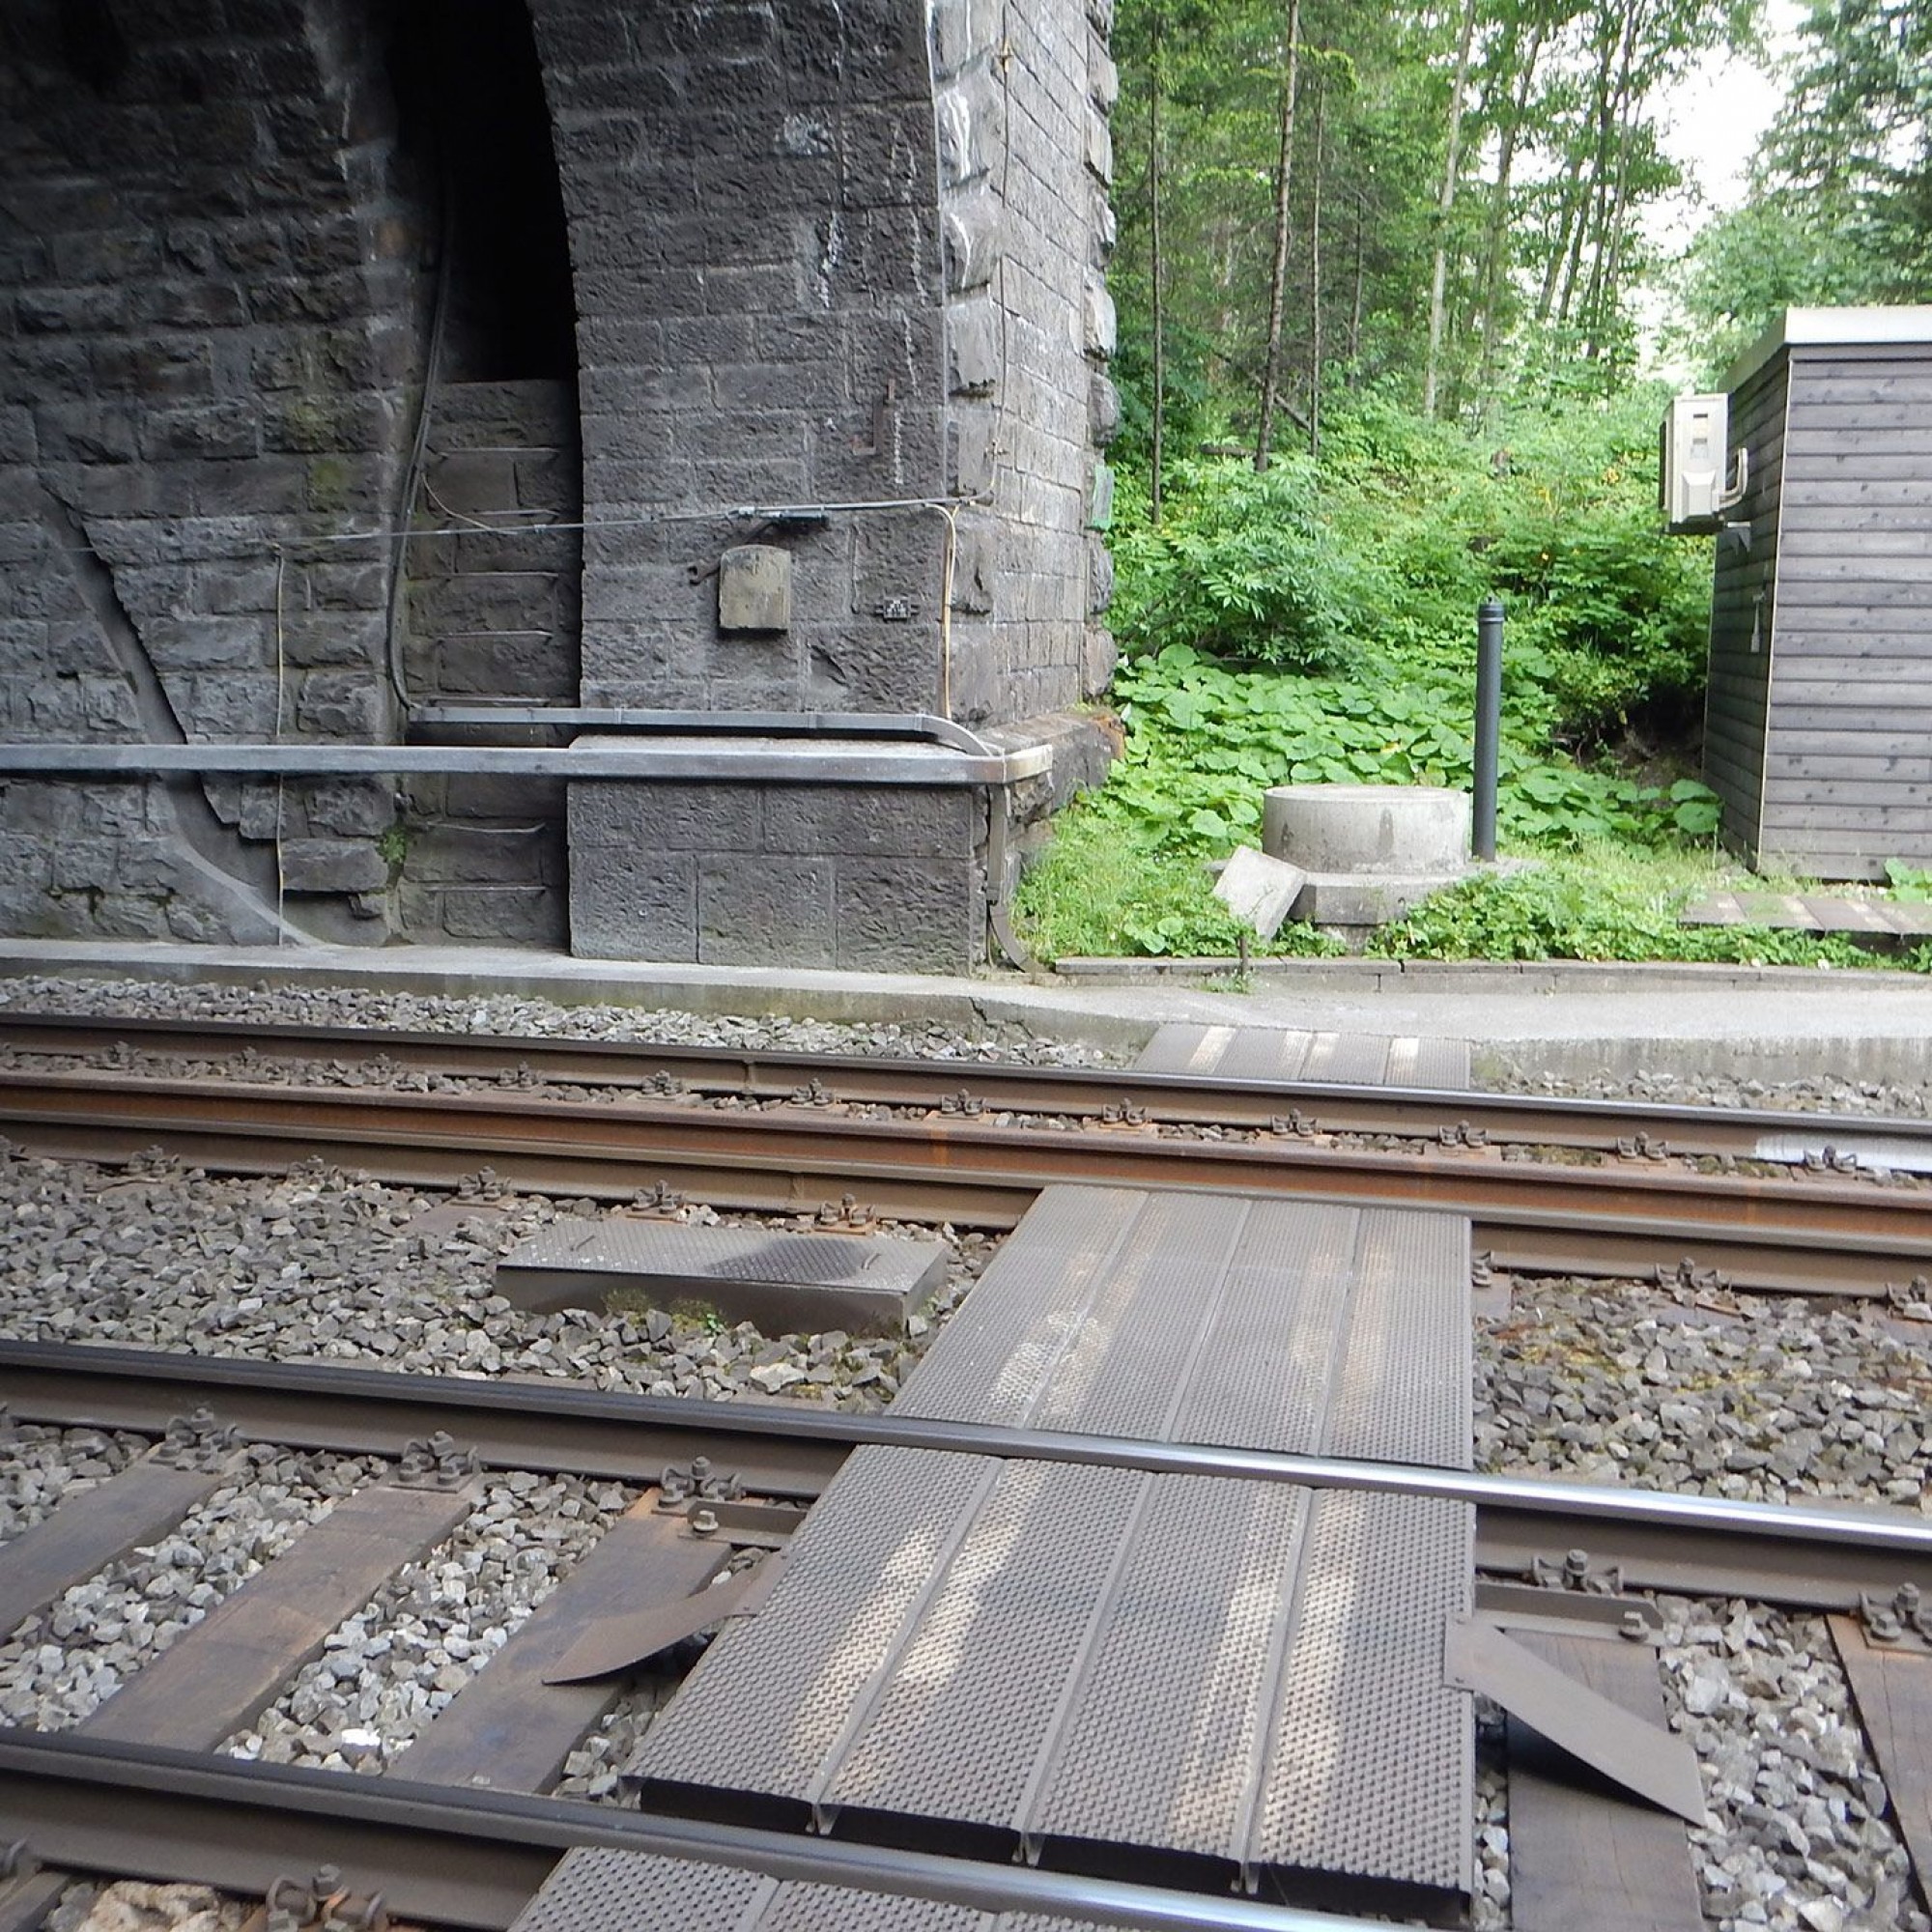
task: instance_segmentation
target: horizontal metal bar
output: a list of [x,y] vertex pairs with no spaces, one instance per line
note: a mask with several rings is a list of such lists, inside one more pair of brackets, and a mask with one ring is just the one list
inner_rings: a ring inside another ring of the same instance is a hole
[[102,1746],[71,1733],[43,1734],[0,1729],[0,1817],[51,1861],[99,1870],[118,1870],[131,1846],[168,1863],[137,1867],[156,1874],[264,1889],[276,1871],[331,1861],[358,1890],[380,1890],[393,1912],[503,1932],[562,1850],[599,1846],[753,1870],[774,1878],[947,1902],[988,1913],[1029,1912],[1150,1932],[1365,1932],[1370,1920],[1221,1896],[558,1800],[216,1758],[158,1747]]
[[720,1404],[522,1381],[412,1376],[346,1367],[8,1341],[0,1342],[0,1393],[23,1419],[51,1420],[56,1378],[68,1378],[67,1403],[92,1379],[103,1386],[116,1378],[160,1387],[196,1389],[216,1402],[229,1391],[246,1389],[411,1407],[456,1431],[452,1416],[526,1417],[566,1418],[580,1424],[724,1434],[772,1442],[895,1446],[1009,1460],[1094,1465],[1429,1497],[1556,1519],[1577,1526],[1621,1523],[1773,1543],[1807,1543],[1913,1558],[1932,1557],[1932,1519],[1902,1510],[1755,1502],[1421,1465],[1020,1428],[750,1400]]
[[[9,1113],[0,1093],[0,1122],[32,1152],[48,1157],[112,1162],[159,1143],[190,1166],[237,1174],[280,1173],[293,1161],[320,1159],[399,1186],[453,1188],[486,1161],[506,1187],[626,1202],[641,1188],[664,1183],[721,1209],[807,1215],[850,1191],[889,1218],[994,1230],[1013,1228],[1044,1185],[1093,1176],[1020,1173],[1008,1179],[941,1167],[883,1173],[876,1165],[750,1160],[670,1145],[633,1152],[492,1140],[486,1147],[433,1138],[376,1140],[362,1133],[233,1131],[139,1120],[120,1123],[52,1121]],[[1761,1237],[1732,1235],[1705,1223],[1506,1207],[1471,1212],[1476,1246],[1506,1271],[1624,1277],[1676,1272],[1683,1262],[1718,1270],[1730,1288],[1874,1297],[1929,1267],[1925,1243],[1868,1235],[1854,1248],[1839,1236],[1780,1230]],[[1360,1194],[1328,1191],[1314,1179],[1291,1190],[1300,1199],[1361,1203]],[[1191,1176],[1179,1170],[1156,1178],[1155,1185],[1191,1185]]]
[[172,773],[303,777],[465,775],[561,779],[938,786],[1013,783],[1050,769],[1052,753],[1047,745],[978,755],[936,745],[876,741],[840,749],[816,740],[783,742],[678,736],[655,744],[617,742],[591,747],[379,746],[309,743],[43,743],[0,745],[0,775],[34,778],[106,775],[160,776]]
[[409,1443],[445,1429],[489,1466],[641,1483],[656,1482],[667,1465],[702,1454],[736,1474],[753,1493],[810,1499],[821,1493],[849,1452],[844,1439],[753,1427],[755,1406],[604,1393],[576,1384],[409,1375],[329,1364],[269,1361],[0,1340],[0,1400],[16,1419],[159,1435],[174,1416],[206,1401],[247,1438],[309,1450],[398,1457]]
[[999,749],[952,720],[923,713],[726,711],[670,710],[639,707],[470,703],[413,706],[409,715],[409,727],[556,725],[574,729],[615,729],[775,736],[912,737],[933,740],[978,755],[999,755]]

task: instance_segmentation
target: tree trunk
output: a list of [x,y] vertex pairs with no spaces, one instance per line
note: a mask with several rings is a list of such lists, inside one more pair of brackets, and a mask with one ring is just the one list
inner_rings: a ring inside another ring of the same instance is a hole
[[1604,18],[1605,30],[1601,38],[1592,117],[1597,134],[1590,155],[1590,176],[1579,200],[1556,310],[1558,325],[1571,322],[1583,254],[1593,236],[1601,237],[1613,120],[1615,58],[1626,41],[1622,29],[1629,17],[1615,0],[1605,0]]
[[1359,362],[1361,327],[1365,294],[1365,237],[1368,201],[1367,195],[1358,192],[1355,198],[1356,216],[1354,238],[1353,283],[1350,329],[1349,362],[1352,366]]
[[1268,468],[1273,423],[1279,401],[1281,347],[1290,232],[1290,201],[1295,123],[1301,0],[1290,0],[1284,72],[1281,91],[1279,155],[1275,185],[1274,243],[1270,282],[1266,347],[1260,401],[1259,422],[1254,466],[1259,472]]
[[1629,150],[1634,112],[1634,71],[1637,42],[1645,11],[1642,5],[1632,5],[1626,19],[1619,69],[1610,104],[1610,117],[1616,130],[1604,156],[1604,180],[1600,194],[1600,220],[1594,243],[1591,273],[1580,316],[1587,333],[1583,353],[1586,359],[1594,359],[1601,343],[1605,304],[1614,298],[1610,279],[1621,252],[1621,222],[1628,204]]
[[1500,133],[1497,174],[1486,245],[1481,297],[1481,356],[1477,386],[1478,407],[1487,414],[1492,408],[1497,358],[1497,327],[1503,278],[1503,263],[1508,233],[1514,164],[1546,30],[1546,21],[1540,14],[1533,23],[1512,92],[1510,115]]
[[1478,0],[1465,1],[1448,109],[1444,172],[1437,207],[1436,238],[1433,260],[1428,341],[1422,409],[1427,417],[1435,413],[1438,381],[1438,368],[1445,320],[1449,229],[1460,171],[1461,130]]
[[1584,156],[1580,142],[1573,153],[1559,195],[1557,229],[1539,296],[1537,318],[1539,325],[1547,323],[1550,318],[1565,262],[1570,250],[1572,231],[1577,218],[1577,202]]
[[1321,452],[1322,363],[1322,306],[1321,228],[1325,92],[1321,71],[1318,66],[1315,72],[1312,193],[1310,214],[1310,344],[1308,408],[1310,454],[1318,459]]
[[1149,167],[1151,238],[1151,376],[1152,380],[1150,522],[1158,527],[1162,512],[1165,376],[1163,270],[1160,193],[1161,179],[1160,110],[1162,84],[1161,50],[1162,17],[1157,6],[1152,14],[1149,118]]

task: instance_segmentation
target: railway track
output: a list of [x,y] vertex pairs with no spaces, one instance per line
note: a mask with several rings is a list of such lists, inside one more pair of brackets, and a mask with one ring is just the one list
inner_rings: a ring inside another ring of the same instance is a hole
[[[1912,1510],[1774,1505],[1477,1472],[1437,1460],[1258,1445],[1211,1435],[983,1419],[904,1405],[876,1413],[784,1403],[700,1403],[542,1381],[0,1341],[0,1402],[16,1428],[99,1431],[156,1446],[0,1549],[0,1623],[8,1628],[178,1520],[250,1443],[384,1465],[292,1548],[104,1701],[78,1733],[0,1731],[0,1821],[58,1871],[148,1870],[296,1900],[318,1864],[344,1869],[351,1919],[373,1904],[429,1923],[507,1929],[552,1875],[595,1859],[676,1859],[675,1874],[750,1872],[837,1898],[886,1895],[1044,1921],[1286,1931],[1354,1924],[1350,1895],[1294,1889],[1229,1897],[1227,1869],[1111,1849],[1099,1864],[1019,1841],[906,1817],[835,1830],[840,1806],[805,1809],[646,1775],[638,1810],[552,1793],[572,1722],[606,1708],[622,1672],[707,1627],[741,1595],[750,1629],[799,1520],[867,1458],[1194,1486],[1464,1511],[1472,1524],[1476,1620],[1580,1669],[1621,1630],[1624,1688],[1656,1704],[1654,1595],[1736,1598],[1826,1616],[1861,1705],[1901,1718],[1872,1730],[1901,1818],[1927,1810],[1902,1713],[1932,1709],[1913,1656],[1918,1605],[1932,1590],[1932,1520]],[[1502,1268],[1667,1275],[1873,1298],[1908,1287],[1932,1254],[1932,1190],[1876,1184],[1869,1172],[1909,1172],[1931,1132],[1798,1117],[1694,1119],[1698,1112],[1428,1091],[556,1043],[28,1019],[0,1023],[0,1127],[31,1154],[114,1160],[156,1145],[200,1167],[257,1176],[318,1156],[392,1180],[447,1185],[486,1165],[515,1187],[612,1200],[673,1187],[724,1208],[797,1213],[845,1190],[894,1215],[1007,1230],[1049,1198],[1172,1204],[1159,1268],[1123,1248],[1099,1269],[1180,1284],[1217,1213],[1235,1232],[1273,1210],[1316,1231],[1467,1215]],[[437,1547],[495,1476],[597,1478],[637,1499],[541,1609],[379,1778],[216,1756],[396,1567]],[[1518,1851],[1560,1865],[1577,1855],[1581,1813],[1551,1806],[1526,1757]],[[0,1927],[36,1925],[51,1881],[25,1872],[0,1885]],[[644,1601],[593,1559],[630,1538],[662,1565]],[[618,1673],[577,1701],[536,1691],[586,1653]],[[1440,1914],[1440,1895],[1382,1891],[1373,1906]],[[1640,1733],[1624,1771],[1641,1789],[1645,1743]]]
[[[596,1805],[524,1788],[518,1765],[561,1761],[572,1726],[595,1719],[599,1691],[541,1712],[527,1702],[531,1682],[586,1643],[624,1663],[700,1627],[703,1579],[732,1548],[766,1552],[789,1533],[776,1505],[810,1499],[860,1445],[1457,1497],[1478,1508],[1479,1607],[1516,1627],[1557,1631],[1654,1617],[1638,1588],[1743,1595],[1837,1612],[1904,1578],[1932,1588],[1932,1522],[1915,1513],[1756,1505],[1454,1471],[763,1405],[713,1405],[598,1393],[567,1385],[469,1381],[138,1351],[0,1344],[0,1395],[15,1422],[147,1434],[156,1447],[0,1550],[0,1622],[10,1627],[118,1552],[165,1534],[248,1442],[399,1459],[325,1520],[343,1532],[322,1563],[303,1565],[303,1538],[135,1678],[130,1718],[116,1692],[77,1733],[0,1732],[0,1819],[57,1870],[141,1870],[255,1894],[297,1893],[314,1867],[336,1866],[352,1911],[375,1901],[401,1918],[495,1930],[512,1925],[567,1849],[588,1847],[696,1860],[790,1880],[1118,1926],[1289,1932],[1366,1921],[1129,1879],[1029,1869],[949,1853],[942,1843],[870,1844],[777,1831],[758,1807],[727,1804],[711,1817]],[[642,1499],[612,1530],[686,1555],[660,1598],[613,1600],[587,1558],[551,1602],[378,1779],[213,1754],[299,1668],[390,1565],[443,1531],[475,1501],[478,1479],[496,1469],[569,1470],[636,1484]],[[1582,1548],[1624,1573],[1614,1595],[1551,1587],[1568,1551]],[[770,1502],[676,1492],[699,1455],[735,1479]],[[45,1873],[14,1881],[21,1897],[50,1892]],[[521,1716],[520,1751],[504,1752],[504,1723]],[[204,1411],[184,1428],[181,1403],[200,1399]]]
[[1932,1121],[1861,1119],[1798,1112],[1734,1112],[1710,1107],[1515,1094],[1328,1079],[1282,1080],[1202,1073],[870,1058],[531,1036],[507,1037],[329,1027],[31,1014],[0,1011],[0,1067],[19,1056],[133,1062],[264,1062],[257,1077],[269,1077],[276,1064],[331,1067],[337,1083],[360,1079],[384,1085],[400,1072],[457,1080],[588,1088],[645,1097],[675,1092],[692,1099],[876,1106],[977,1120],[1003,1114],[1103,1122],[1419,1140],[1472,1152],[1506,1147],[1566,1149],[1629,1159],[1699,1158],[1830,1169],[1932,1174]]
[[1893,1177],[1932,1163],[1932,1122],[1867,1123],[1823,1118],[1401,1089],[900,1063],[639,1046],[198,1025],[0,1017],[0,1129],[35,1152],[114,1160],[155,1144],[198,1166],[249,1174],[317,1157],[401,1183],[449,1187],[486,1162],[507,1185],[618,1201],[654,1185],[750,1212],[796,1212],[850,1191],[891,1216],[1010,1228],[1042,1187],[1064,1182],[1136,1183],[1448,1209],[1471,1216],[1478,1248],[1504,1271],[1705,1280],[1748,1290],[1918,1298],[1932,1264],[1932,1189],[1879,1185],[1859,1169]]

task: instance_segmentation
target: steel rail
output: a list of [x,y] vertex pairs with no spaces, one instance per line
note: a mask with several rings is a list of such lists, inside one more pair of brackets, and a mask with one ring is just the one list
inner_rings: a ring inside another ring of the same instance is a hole
[[193,1398],[257,1439],[349,1453],[397,1454],[404,1441],[443,1428],[493,1466],[646,1479],[698,1452],[770,1494],[816,1494],[852,1448],[879,1446],[1435,1498],[1478,1507],[1484,1566],[1515,1573],[1577,1544],[1640,1585],[1721,1594],[1738,1578],[1761,1584],[1741,1593],[1829,1607],[1855,1607],[1863,1589],[1889,1592],[1907,1580],[1932,1591],[1932,1519],[1908,1511],[1821,1503],[1778,1504],[1374,1461],[1038,1430],[753,1400],[713,1403],[586,1388],[573,1382],[413,1376],[330,1364],[282,1362],[0,1340],[0,1397],[16,1420],[156,1433]]
[[1423,1137],[1466,1125],[1498,1145],[1560,1146],[1613,1152],[1620,1143],[1664,1144],[1677,1152],[1793,1164],[1832,1150],[1880,1167],[1932,1170],[1932,1122],[1359,1084],[945,1061],[882,1059],[740,1048],[186,1020],[0,1013],[0,1050],[84,1055],[120,1042],[157,1054],[225,1058],[251,1049],[271,1058],[362,1064],[387,1059],[420,1070],[481,1079],[511,1077],[526,1068],[545,1081],[645,1089],[661,1074],[696,1093],[782,1100],[815,1081],[843,1102],[940,1108],[967,1092],[989,1112],[1097,1115],[1129,1107],[1154,1122],[1269,1129],[1276,1121],[1302,1112],[1317,1131]]
[[380,1893],[392,1912],[488,1932],[505,1932],[565,1850],[585,1845],[721,1864],[788,1880],[952,1903],[988,1913],[1033,1913],[1151,1932],[1366,1932],[1370,1920],[1208,1893],[589,1804],[200,1755],[172,1748],[112,1744],[74,1734],[0,1729],[0,1818],[45,1861],[85,1869],[148,1874],[262,1892],[282,1873],[332,1862],[361,1890]]
[[437,1094],[184,1079],[132,1079],[112,1069],[52,1074],[0,1066],[0,1126],[38,1152],[115,1158],[156,1142],[201,1165],[259,1174],[309,1154],[411,1184],[450,1185],[485,1162],[515,1186],[623,1197],[656,1180],[735,1207],[808,1212],[840,1191],[860,1192],[886,1212],[1008,1226],[1043,1186],[1064,1182],[1277,1194],[1363,1205],[1432,1208],[1470,1215],[1504,1261],[1542,1244],[1575,1247],[1577,1232],[1620,1242],[1618,1271],[1637,1253],[1671,1268],[1698,1240],[1728,1245],[1737,1285],[1776,1287],[1819,1269],[1827,1292],[1872,1293],[1932,1267],[1932,1193],[1825,1179],[1798,1181],[1645,1167],[1630,1172],[1533,1161],[1501,1162],[1433,1149],[1419,1154],[1275,1141],[1227,1142],[1090,1126],[1080,1131],[943,1120],[859,1120],[810,1106],[711,1110],[636,1095],[605,1103],[525,1094]]

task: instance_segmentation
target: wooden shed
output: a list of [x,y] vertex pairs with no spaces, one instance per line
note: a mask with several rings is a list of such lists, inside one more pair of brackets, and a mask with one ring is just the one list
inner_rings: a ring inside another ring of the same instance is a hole
[[1888,858],[1932,867],[1932,306],[1793,308],[1734,366],[1729,379],[1729,446],[1747,461],[1747,488],[1717,536],[1705,753],[1707,781],[1723,798],[1723,837],[1759,867],[1832,879],[1883,878]]

